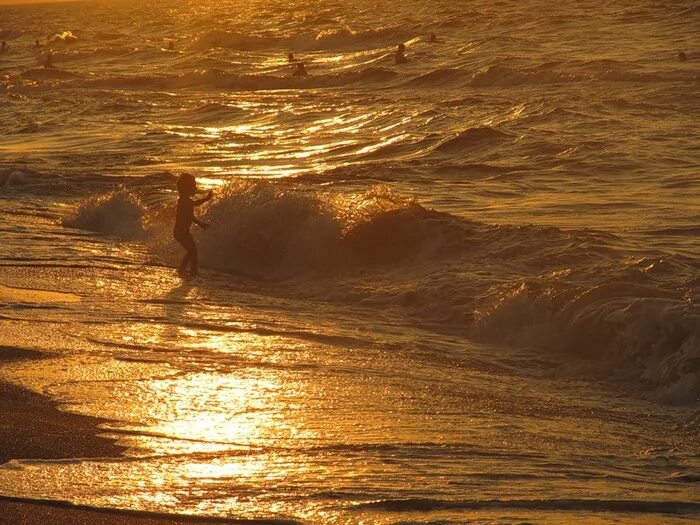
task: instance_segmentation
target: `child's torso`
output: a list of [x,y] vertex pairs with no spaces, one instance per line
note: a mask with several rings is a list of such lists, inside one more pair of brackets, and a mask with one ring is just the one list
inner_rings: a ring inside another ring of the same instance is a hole
[[193,204],[190,198],[180,198],[178,200],[176,212],[175,225],[174,230],[189,230],[192,224],[193,212]]

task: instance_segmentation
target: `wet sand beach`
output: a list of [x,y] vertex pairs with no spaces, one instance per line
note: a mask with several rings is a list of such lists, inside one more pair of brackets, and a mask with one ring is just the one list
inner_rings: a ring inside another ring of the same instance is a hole
[[115,512],[101,509],[73,508],[49,502],[35,503],[9,500],[11,501],[0,501],[0,525],[155,525],[182,525],[233,524],[258,524],[262,525],[269,522],[254,520],[233,521],[229,520],[188,517],[177,518],[141,513],[129,513]]
[[[99,436],[99,419],[72,414],[59,410],[54,402],[45,397],[8,383],[0,382],[0,465],[14,460],[117,457],[123,449],[110,440]],[[229,520],[182,517],[165,517],[153,514],[120,512],[76,506],[59,502],[39,502],[10,498],[0,498],[0,525],[51,525],[55,524],[88,525],[156,525],[234,523]],[[0,366],[12,361],[24,359],[41,359],[41,353],[0,346]],[[3,300],[7,300],[12,289],[0,286]],[[235,521],[235,523],[264,523],[254,521]]]
[[[5,382],[0,382],[0,465],[16,459],[30,460],[35,459],[98,458],[116,457],[124,449],[107,438],[100,437],[100,420],[90,417],[67,413],[59,409],[56,404],[46,397]],[[119,513],[97,509],[82,508],[59,502],[39,502],[3,497],[0,501],[0,525],[45,525],[69,523],[73,525],[150,525],[227,523],[223,520],[210,520],[199,518],[170,518],[142,513]],[[0,303],[34,303],[55,300],[74,300],[70,295],[53,292],[13,288],[0,285]],[[17,348],[0,346],[0,367],[12,361],[43,358],[43,353]]]

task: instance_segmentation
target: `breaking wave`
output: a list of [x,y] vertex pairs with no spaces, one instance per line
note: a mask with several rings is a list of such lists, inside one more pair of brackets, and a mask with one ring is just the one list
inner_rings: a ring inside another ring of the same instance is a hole
[[199,36],[192,47],[196,50],[201,50],[220,47],[240,51],[267,50],[276,49],[305,50],[309,51],[325,49],[338,49],[373,44],[377,46],[391,46],[397,41],[401,41],[415,35],[410,29],[399,27],[384,27],[359,31],[349,27],[327,29],[317,32],[306,32],[289,35],[271,36],[220,30],[209,31]]
[[146,210],[144,206],[136,195],[126,190],[114,190],[116,191],[103,195],[91,197],[77,207],[70,216],[64,219],[63,224],[66,226],[93,231],[98,233],[114,235],[122,238],[131,239],[141,237],[144,232],[144,221]]
[[[434,330],[458,333],[479,341],[518,347],[534,348],[577,357],[582,367],[654,392],[663,401],[683,403],[696,401],[700,392],[700,308],[685,292],[692,288],[698,264],[680,256],[633,260],[614,250],[611,235],[587,231],[565,231],[551,227],[486,225],[432,210],[378,186],[362,194],[329,194],[291,185],[241,181],[228,184],[200,213],[212,227],[197,234],[202,267],[276,283],[277,288],[318,298],[401,308],[419,324]],[[64,223],[69,226],[145,241],[156,254],[173,263],[172,206],[147,207],[134,194],[119,190],[84,202]],[[366,281],[362,291],[344,281],[356,283],[358,278]]]

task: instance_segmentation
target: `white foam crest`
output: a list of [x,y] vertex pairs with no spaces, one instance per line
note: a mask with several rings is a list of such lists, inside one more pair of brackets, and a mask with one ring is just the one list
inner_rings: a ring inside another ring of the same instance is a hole
[[358,195],[333,195],[279,186],[264,182],[237,181],[229,184],[204,211],[204,218],[212,226],[200,235],[200,249],[203,266],[230,272],[275,279],[289,277],[306,271],[340,267],[348,264],[356,252],[363,252],[357,245],[358,236],[363,237],[362,227],[393,211],[406,208],[408,203],[385,189],[375,188]]
[[381,47],[391,46],[410,37],[412,33],[407,29],[400,26],[391,26],[362,30],[356,30],[348,26],[319,30],[318,32],[304,31],[294,34],[274,36],[234,31],[218,30],[209,31],[199,36],[192,47],[196,50],[202,50],[219,47],[243,51],[276,49],[283,50],[318,50],[337,49],[370,44]]
[[480,339],[512,345],[541,348],[568,352],[607,371],[611,376],[626,376],[639,385],[652,388],[662,401],[684,403],[697,401],[700,395],[700,370],[696,364],[700,358],[700,309],[670,292],[657,288],[626,283],[613,283],[589,287],[532,279],[494,286],[484,294],[475,312],[474,334]]
[[270,184],[245,182],[230,183],[205,210],[205,220],[211,224],[211,228],[201,235],[200,246],[202,265],[216,269],[271,278],[288,276],[323,263],[335,249],[340,237],[341,228],[328,205],[316,195],[278,188]]
[[72,214],[62,221],[64,225],[96,232],[113,235],[127,239],[133,239],[140,238],[144,233],[144,222],[146,209],[137,196],[133,193],[126,190],[119,189],[109,193],[91,197],[77,207]]
[[56,33],[52,38],[51,36],[51,41],[55,43],[73,43],[78,41],[78,37],[70,30],[67,30],[59,33]]

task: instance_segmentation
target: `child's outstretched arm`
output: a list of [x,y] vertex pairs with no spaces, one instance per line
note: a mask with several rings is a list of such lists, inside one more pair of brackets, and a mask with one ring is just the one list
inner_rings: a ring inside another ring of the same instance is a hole
[[194,207],[199,206],[207,202],[213,198],[213,191],[210,190],[207,196],[201,199],[192,201]]

